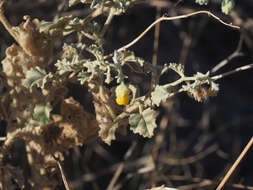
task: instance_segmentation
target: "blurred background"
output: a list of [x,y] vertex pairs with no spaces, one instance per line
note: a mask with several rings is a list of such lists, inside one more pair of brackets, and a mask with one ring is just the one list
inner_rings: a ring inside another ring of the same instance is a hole
[[[158,127],[155,131],[155,136],[150,139],[143,138],[128,131],[126,135],[119,135],[110,147],[100,140],[93,141],[82,147],[77,147],[64,152],[65,158],[63,166],[67,178],[73,189],[105,189],[109,190],[116,189],[144,189],[162,185],[183,189],[214,189],[238,156],[252,136],[253,132],[253,69],[234,74],[219,80],[220,88],[219,94],[203,103],[198,103],[185,94],[180,94],[158,108],[160,114],[157,120]],[[210,0],[208,6],[200,6],[192,0],[147,0],[132,7],[123,15],[115,17],[106,35],[105,49],[108,54],[131,41],[147,28],[159,15],[175,16],[201,10],[209,10],[227,23],[231,23],[242,26],[242,32],[227,27],[206,15],[199,15],[181,20],[161,22],[160,27],[157,54],[157,64],[162,64],[174,62],[184,64],[186,69],[186,75],[192,75],[198,71],[204,73],[213,68],[222,61],[227,59],[236,50],[240,53],[214,74],[223,73],[244,65],[253,63],[253,1],[247,0],[237,1],[234,9],[228,17],[221,12],[219,0]],[[5,6],[5,15],[13,26],[18,25],[22,20],[24,15],[29,15],[33,18],[50,21],[69,14],[83,18],[90,13],[89,6],[81,5],[68,8],[68,0],[8,0]],[[230,190],[237,189],[253,189],[253,150],[250,150],[230,179],[224,189]],[[136,44],[130,48],[139,56],[152,63],[154,51],[154,35],[155,27]],[[88,94],[84,95],[85,89],[70,84],[70,95],[81,102],[87,111],[93,112],[91,96]],[[5,49],[15,42],[0,23],[0,61],[5,57]],[[148,79],[145,75],[137,74],[129,71],[130,80],[145,92],[149,87]],[[175,79],[173,74],[162,77],[161,83]],[[72,34],[64,39],[67,44],[77,40]],[[56,53],[62,46],[62,41],[56,41]],[[64,185],[60,184],[56,189],[64,189]],[[3,133],[3,123],[1,123],[1,133]]]

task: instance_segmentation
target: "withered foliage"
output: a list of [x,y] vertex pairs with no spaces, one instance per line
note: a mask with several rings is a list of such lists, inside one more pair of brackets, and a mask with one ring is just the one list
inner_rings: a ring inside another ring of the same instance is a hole
[[[126,127],[130,126],[130,130],[144,137],[152,137],[157,126],[156,121],[158,114],[155,108],[179,92],[186,92],[197,101],[203,102],[210,96],[216,95],[219,90],[219,86],[209,74],[198,73],[192,77],[185,76],[183,65],[173,63],[160,66],[154,66],[141,58],[135,56],[133,52],[125,50],[128,48],[116,50],[112,54],[104,55],[103,38],[113,17],[125,12],[127,8],[139,0],[120,0],[90,1],[70,0],[70,6],[80,3],[88,3],[93,12],[85,18],[79,18],[71,16],[61,17],[53,22],[49,22],[32,19],[28,16],[24,16],[24,22],[15,27],[10,25],[3,12],[3,1],[0,1],[0,21],[11,36],[15,39],[16,43],[7,48],[5,52],[6,56],[2,62],[2,69],[0,87],[6,90],[0,94],[0,119],[6,121],[6,138],[0,152],[0,166],[1,172],[0,188],[14,189],[12,181],[14,178],[19,188],[24,189],[29,188],[38,190],[43,189],[54,189],[58,183],[56,158],[64,160],[63,152],[73,147],[82,146],[88,141],[99,137],[106,143],[110,145],[112,140],[116,139],[115,132],[125,133]],[[128,63],[134,64],[137,70],[149,74],[152,78],[149,91],[145,94],[140,94],[136,86],[123,83],[127,77],[123,71],[123,66]],[[89,113],[80,102],[69,95],[69,90],[68,86],[74,84],[84,86],[92,97],[95,113]],[[54,52],[54,42],[74,32],[79,38],[79,42],[72,44],[64,44],[60,52]],[[163,85],[159,85],[159,78],[169,70],[175,71],[180,78],[175,81]],[[12,164],[16,157],[15,153],[18,149],[22,150],[19,158],[23,159],[21,166]],[[101,15],[107,15],[104,25],[93,20]],[[122,95],[127,99],[118,105],[114,99]],[[116,85],[122,85],[124,90],[118,90],[115,94]],[[52,57],[58,55],[56,63]]]

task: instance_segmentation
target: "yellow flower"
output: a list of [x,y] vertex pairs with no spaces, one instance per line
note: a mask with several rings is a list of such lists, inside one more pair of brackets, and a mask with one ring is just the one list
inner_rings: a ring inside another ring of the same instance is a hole
[[116,90],[115,88],[116,98],[116,103],[119,105],[126,105],[128,104],[130,99],[129,95],[130,91],[128,87],[123,83],[125,82],[121,82],[121,84],[117,86]]

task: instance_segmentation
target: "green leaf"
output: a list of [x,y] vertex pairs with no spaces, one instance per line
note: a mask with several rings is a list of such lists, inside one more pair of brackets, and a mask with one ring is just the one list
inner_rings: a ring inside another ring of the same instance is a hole
[[51,107],[50,103],[46,103],[48,104],[37,104],[34,109],[33,118],[34,120],[39,122],[40,124],[44,125],[50,122],[51,121],[50,118],[50,113],[52,110],[52,105]]
[[167,98],[169,97],[169,93],[167,89],[162,86],[158,85],[157,85],[154,90],[151,94],[151,98],[153,103],[157,106],[159,106],[161,102],[166,102]]
[[180,64],[172,63],[170,63],[169,68],[173,70],[179,74],[180,76],[184,76],[184,65]]
[[80,59],[79,61],[79,57],[78,55],[74,55],[70,58],[68,58],[66,57],[61,60],[57,60],[56,64],[54,65],[56,66],[58,71],[59,71],[59,74],[62,75],[69,72],[72,72],[80,70],[81,64],[82,64]]
[[209,80],[210,76],[209,78],[210,73],[209,70],[208,72],[204,74],[199,72],[198,72],[193,76],[196,77],[197,82],[198,81],[202,81]]
[[234,6],[234,0],[223,0],[221,6],[222,12],[227,15],[230,13]]
[[81,54],[84,49],[85,49],[85,45],[80,43],[74,45],[70,45],[64,44],[63,49],[64,58],[60,60],[57,60],[56,64],[54,65],[58,68],[56,69],[58,70],[60,75],[70,72],[80,71],[83,67],[82,65],[86,62],[90,62],[91,61],[87,59],[83,59],[83,57]]
[[90,81],[91,79],[91,73],[85,72],[86,71],[83,71],[79,72],[77,76],[79,81],[80,81],[81,86],[82,85],[85,84],[85,83]]
[[104,52],[103,48],[102,47],[95,44],[93,44],[85,48],[85,50],[94,55],[97,59],[98,60],[103,60]]
[[210,83],[210,89],[209,87],[208,92],[209,96],[216,96],[219,91],[219,84],[216,83],[212,81]]
[[152,137],[154,133],[154,129],[157,127],[156,122],[156,118],[158,114],[158,112],[149,108],[140,113],[132,114],[131,114],[129,118],[130,130],[131,130],[136,134],[143,135],[141,136],[150,138]]
[[73,19],[72,16],[64,16],[66,17],[61,17],[57,20],[53,22],[42,21],[40,22],[39,31],[42,32],[47,32],[52,29],[56,29],[63,30],[66,26],[67,24],[68,26],[69,21]]
[[24,80],[23,78],[22,84],[31,91],[32,91],[33,87],[37,86],[38,87],[42,89],[44,88],[47,82],[51,81],[51,80],[53,77],[52,73],[47,74],[46,71],[37,66],[37,67],[32,68],[26,72],[26,76]]
[[210,0],[195,0],[195,4],[196,3],[200,5],[207,5],[209,1]]

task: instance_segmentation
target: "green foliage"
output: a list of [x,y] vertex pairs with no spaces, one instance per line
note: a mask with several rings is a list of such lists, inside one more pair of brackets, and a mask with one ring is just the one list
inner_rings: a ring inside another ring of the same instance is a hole
[[[228,15],[232,10],[234,7],[234,0],[222,0],[221,7],[221,9],[223,13]],[[195,4],[196,3],[200,5],[207,5],[209,2],[209,0],[195,0]]]
[[158,114],[158,112],[150,108],[148,108],[143,111],[140,111],[140,113],[131,114],[129,118],[130,129],[135,133],[141,135],[141,136],[151,138],[154,134],[154,130],[157,126],[156,121],[155,121]]
[[24,86],[25,87],[32,91],[34,87],[37,87],[43,89],[46,87],[46,83],[47,83],[53,78],[53,74],[52,73],[48,73],[48,75],[45,70],[44,70],[39,67],[35,67],[33,68],[32,68],[26,72],[26,76],[24,80],[22,81]]
[[96,9],[110,7],[108,8],[113,9],[114,14],[118,15],[125,12],[130,5],[136,2],[141,1],[139,0],[103,0],[105,1],[97,0],[70,0],[69,2],[69,6],[71,6],[75,5],[79,3],[88,4],[90,4],[90,8],[92,9]]
[[[45,167],[55,162],[49,159],[56,153],[62,152],[72,147],[82,145],[91,139],[99,137],[109,145],[116,139],[116,133],[124,129],[129,129],[134,133],[148,138],[152,137],[157,126],[156,119],[159,113],[155,109],[179,93],[184,92],[199,102],[203,102],[212,96],[218,95],[219,86],[209,72],[205,73],[198,73],[188,77],[182,64],[173,63],[154,66],[143,58],[136,56],[134,52],[128,50],[129,44],[108,54],[104,41],[104,37],[113,17],[123,13],[139,0],[69,0],[69,7],[81,3],[90,5],[91,13],[85,18],[69,16],[64,16],[52,21],[32,22],[27,16],[25,22],[16,27],[11,27],[6,18],[0,14],[0,20],[20,46],[12,45],[6,52],[6,57],[3,63],[3,74],[0,79],[0,92],[5,88],[8,92],[0,96],[2,107],[8,108],[5,113],[0,116],[6,119],[8,124],[14,126],[8,127],[7,137],[12,136],[7,142],[11,145],[12,140],[23,135],[24,131],[30,137],[25,139],[29,150],[33,150],[40,146],[40,152],[36,152],[34,162],[39,160],[43,163],[32,163],[37,166],[30,169],[39,168],[35,176],[39,173],[45,173]],[[69,86],[74,85],[86,88],[93,101],[94,110],[93,114],[87,112],[81,103],[69,96]],[[149,88],[142,91],[128,74],[127,68],[137,74],[145,75],[149,77],[147,81]],[[226,15],[230,12],[234,4],[233,0],[222,0],[222,10]],[[169,71],[176,72],[176,78],[162,85],[160,79]],[[64,41],[69,34],[77,36],[72,44],[64,43]],[[64,45],[60,50],[54,47],[54,41],[62,41]],[[196,0],[195,2],[201,5],[207,5],[209,0]],[[52,42],[52,52],[46,50],[51,50],[48,46],[40,47]],[[17,31],[22,31],[20,40]],[[57,112],[52,115],[53,108]],[[8,121],[16,121],[15,125]],[[41,189],[55,189],[50,187]],[[103,16],[107,18],[98,18]]]
[[195,0],[195,3],[197,3],[201,5],[207,5],[209,1],[210,0]]
[[34,120],[39,122],[40,124],[44,125],[50,122],[51,121],[50,117],[50,113],[52,110],[53,109],[51,105],[49,104],[51,103],[48,103],[44,104],[39,104],[35,105],[33,116],[33,118]]
[[155,89],[154,90],[151,94],[151,98],[153,103],[157,106],[159,106],[161,102],[166,102],[166,100],[167,100],[169,96],[169,92],[168,91],[164,86],[156,85]]
[[221,9],[224,14],[229,14],[233,8],[234,6],[234,0],[223,0],[221,5]]

